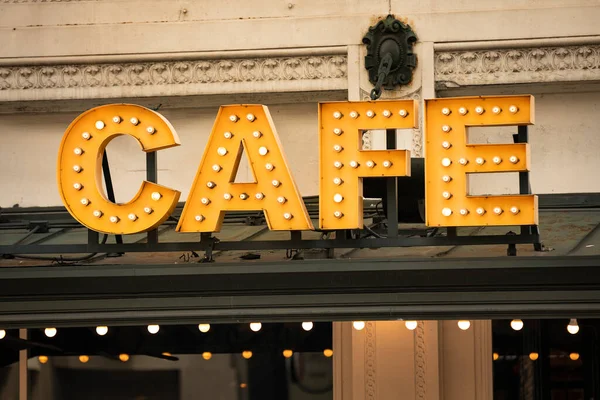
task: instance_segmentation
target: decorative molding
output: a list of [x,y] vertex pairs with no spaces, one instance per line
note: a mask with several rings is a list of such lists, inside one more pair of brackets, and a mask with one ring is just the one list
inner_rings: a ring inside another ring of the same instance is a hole
[[425,325],[424,321],[418,321],[417,327],[415,331],[414,340],[414,345],[415,353],[414,359],[415,381],[415,400],[426,400],[426,354],[425,331]]
[[347,90],[347,56],[343,54],[316,55],[234,58],[167,61],[100,63],[86,64],[28,65],[0,66],[0,101],[46,100],[63,99],[85,99],[121,97],[175,96],[232,93],[261,93],[294,91]]
[[0,0],[0,3],[9,3],[13,4],[18,3],[59,3],[73,2],[94,1],[99,1],[97,0]]
[[364,367],[365,375],[365,393],[364,400],[376,400],[377,396],[376,383],[376,322],[366,322],[365,333],[365,369]]
[[464,86],[556,82],[591,81],[600,80],[600,45],[596,43],[566,46],[544,47],[500,48],[454,50],[446,50],[435,52],[435,77],[437,89],[447,89]]

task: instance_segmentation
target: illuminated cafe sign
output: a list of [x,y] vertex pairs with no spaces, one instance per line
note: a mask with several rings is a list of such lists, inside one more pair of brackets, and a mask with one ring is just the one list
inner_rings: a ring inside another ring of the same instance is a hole
[[[467,127],[529,125],[534,123],[534,100],[532,96],[513,96],[447,98],[426,100],[424,112],[426,225],[434,227],[538,225],[537,195],[468,196],[467,173],[529,172],[530,161],[528,144],[468,144]],[[263,211],[270,230],[290,231],[312,230],[313,226],[292,175],[268,109],[262,105],[233,105],[220,108],[177,227],[179,232],[219,232],[226,211]],[[180,145],[179,138],[170,122],[158,113],[137,105],[113,104],[94,108],[77,117],[66,130],[60,146],[57,169],[58,185],[64,205],[77,221],[94,231],[112,234],[132,234],[152,230],[166,220],[175,208],[180,196],[177,190],[145,181],[130,203],[118,204],[108,201],[102,190],[102,156],[107,145],[116,136],[129,135],[135,138],[145,152],[152,152]],[[410,175],[410,152],[406,150],[361,150],[361,134],[366,130],[417,128],[418,103],[413,100],[368,102],[328,102],[319,104],[318,113],[320,176],[319,201],[319,229],[358,229],[363,227],[362,179],[370,177],[401,177]],[[234,183],[235,177],[244,150],[255,178],[254,183]]]

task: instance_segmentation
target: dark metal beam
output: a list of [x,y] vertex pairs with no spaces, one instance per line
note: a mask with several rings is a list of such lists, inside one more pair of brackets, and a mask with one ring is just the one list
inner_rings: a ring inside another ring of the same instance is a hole
[[369,260],[330,260],[266,263],[256,262],[173,265],[105,265],[54,267],[20,267],[0,269],[0,327],[5,328],[59,326],[129,325],[150,323],[177,324],[195,324],[201,321],[217,323],[222,322],[329,320],[419,319],[482,318],[581,318],[600,317],[600,256],[588,257],[561,257]]

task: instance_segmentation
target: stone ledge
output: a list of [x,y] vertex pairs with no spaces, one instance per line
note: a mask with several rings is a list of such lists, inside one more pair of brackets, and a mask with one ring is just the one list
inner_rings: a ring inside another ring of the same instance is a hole
[[284,92],[345,90],[348,86],[347,77],[347,60],[346,47],[329,49],[295,50],[284,52],[246,52],[238,57],[214,54],[210,57],[203,53],[180,55],[156,55],[137,60],[108,58],[102,63],[102,57],[94,57],[92,61],[80,58],[78,63],[71,58],[63,60],[54,57],[51,63],[42,59],[25,64],[17,58],[13,63],[3,59],[0,68],[0,101],[17,101],[114,98],[123,97],[182,96],[213,94],[259,93],[280,93]]

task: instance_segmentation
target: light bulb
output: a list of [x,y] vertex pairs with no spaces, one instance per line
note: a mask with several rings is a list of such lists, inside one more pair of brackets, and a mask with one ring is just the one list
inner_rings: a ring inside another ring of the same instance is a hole
[[375,116],[375,112],[371,110],[369,110],[366,112],[366,116],[369,118],[373,118]]
[[510,208],[510,211],[511,213],[516,215],[517,214],[520,212],[519,208],[515,206],[514,206]]
[[227,131],[225,133],[224,131],[224,135],[223,133],[225,139],[230,139],[234,136],[233,135],[231,132]]
[[212,357],[212,353],[208,352],[203,352],[202,355],[203,359],[206,360],[210,360]]
[[206,183],[206,186],[211,189],[215,187],[217,185],[214,182],[210,181]]
[[442,141],[442,146],[444,149],[448,149],[452,146],[450,142],[446,141],[444,141],[443,143]]
[[519,108],[516,106],[515,105],[511,105],[509,108],[509,111],[514,114],[514,113],[518,112]]
[[94,210],[93,212],[93,216],[97,218],[101,218],[103,214],[103,212],[99,210]]
[[344,132],[339,128],[334,128],[333,133],[339,136],[340,135]]
[[351,118],[355,119],[359,116],[358,112],[354,111],[351,111],[350,114],[349,114]]
[[344,214],[341,211],[337,210],[339,211],[335,211],[333,215],[334,215],[335,218],[340,219],[342,218]]
[[392,162],[388,160],[384,160],[382,164],[384,168],[390,168],[392,166]]
[[449,167],[451,165],[452,161],[448,158],[443,158],[442,161],[442,165],[445,167]]
[[463,166],[468,164],[468,160],[464,158],[460,158],[459,160],[459,164],[463,165]]
[[205,219],[206,218],[202,215],[196,215],[195,218],[196,221],[199,222],[203,222]]
[[333,117],[336,119],[341,119],[342,117],[342,113],[338,111],[337,111],[333,113]]
[[269,150],[265,147],[263,146],[259,148],[259,153],[262,157],[263,156],[267,155],[268,151]]
[[138,125],[139,124],[139,120],[137,118],[133,117],[130,119],[130,123],[134,125]]
[[153,210],[152,208],[148,207],[144,207],[144,212],[147,214],[152,214]]
[[80,148],[75,148],[74,150],[74,154],[79,156],[83,154],[83,150]]
[[74,183],[74,186],[73,184],[74,189],[79,191],[80,190],[83,188],[83,185],[79,183]]
[[82,205],[87,206],[91,203],[90,202],[89,199],[85,198],[82,198],[80,201]]
[[460,212],[459,210],[460,215],[465,216],[469,214],[469,210],[467,209],[463,209],[465,208],[461,209],[460,208]]
[[485,111],[483,107],[479,106],[478,105],[475,109],[475,112],[480,115],[484,113],[484,111]]
[[226,200],[230,200],[232,199],[232,195],[229,193],[224,193],[223,198]]
[[73,169],[76,173],[80,173],[82,170],[81,166],[77,165],[75,165],[74,164]]
[[120,219],[118,216],[111,216],[109,219],[111,223],[118,223]]
[[226,148],[222,147],[220,147],[217,149],[217,153],[221,156],[225,156],[227,153],[228,152]]
[[282,353],[285,358],[289,358],[292,357],[293,353],[293,352],[294,351],[287,349],[282,352],[284,353]]
[[403,109],[402,108],[399,112],[399,115],[404,118],[408,115],[408,114],[407,110]]
[[341,203],[343,200],[344,199],[342,195],[338,193],[336,194],[335,194],[333,198],[334,202],[339,203]]
[[0,340],[4,339],[6,336],[6,331],[2,329],[1,331],[0,329]]
[[105,126],[104,122],[99,120],[100,121],[96,121],[95,125],[96,129],[101,130],[105,127]]
[[447,200],[451,198],[452,196],[453,195],[449,192],[445,191],[442,193],[442,197]]
[[113,122],[118,124],[121,123],[122,119],[120,116],[114,116],[112,120]]
[[294,216],[290,213],[284,213],[283,215],[284,219],[289,220],[291,220],[293,217]]
[[265,167],[268,171],[272,171],[274,168],[273,164],[269,163],[267,163],[266,165],[265,163]]
[[443,208],[442,211],[442,215],[446,217],[448,217],[452,215],[452,210],[449,208]]
[[153,134],[156,132],[155,128],[152,126],[148,126],[146,129],[147,133],[152,135]]
[[210,202],[210,199],[206,198],[201,198],[201,202],[203,205],[207,205],[210,204],[211,200]]
[[523,328],[524,324],[522,320],[520,319],[513,319],[510,324],[512,329],[516,331],[519,331]]
[[324,356],[328,358],[332,357],[333,355],[333,350],[329,349],[325,349],[323,352]]
[[360,164],[356,161],[353,160],[349,162],[350,167],[353,168],[357,168],[359,165]]
[[131,357],[127,354],[123,354],[125,353],[119,355],[119,359],[123,362],[127,362],[130,358]]
[[334,148],[333,146],[334,151],[339,152],[341,152],[343,149],[344,148],[340,145],[334,145]]
[[497,156],[493,157],[493,162],[496,164],[500,164],[502,161],[501,157]]
[[443,182],[447,183],[451,181],[453,179],[450,176],[446,175],[445,174],[442,178]]
[[514,164],[518,163],[519,162],[519,158],[515,156],[510,156],[509,161]]
[[260,131],[254,131],[253,133],[253,137],[258,139],[259,138],[263,135],[262,134]]
[[496,106],[495,105],[492,109],[492,112],[495,114],[500,114],[502,110],[500,107]]
[[446,133],[450,132],[453,129],[448,125],[443,125],[442,127],[442,131]]
[[499,354],[495,352],[493,354],[493,360],[495,361],[499,359]]
[[353,324],[353,328],[358,331],[360,331],[364,329],[365,327],[365,322],[363,321],[354,321]]
[[161,199],[162,195],[158,192],[153,192],[151,195],[152,200],[157,201]]
[[451,112],[449,108],[443,108],[441,111],[443,115],[450,115]]
[[251,358],[253,354],[252,351],[249,351],[247,350],[242,352],[242,357],[245,359],[249,359]]
[[132,213],[131,212],[128,216],[128,218],[132,221],[136,221],[138,218],[136,214]]
[[370,160],[369,160],[364,164],[369,168],[374,168],[375,164],[374,161]]
[[338,169],[340,169],[344,166],[343,165],[341,162],[337,161],[334,162],[334,167]]
[[471,324],[470,321],[466,320],[461,320],[459,321],[458,322],[458,327],[462,330],[467,330],[469,329]]
[[257,332],[261,330],[262,326],[263,325],[259,322],[252,322],[254,323],[250,323],[250,329],[255,332]]
[[407,329],[411,330],[411,331],[416,329],[418,324],[418,322],[416,321],[405,321],[405,325]]
[[277,202],[281,204],[283,204],[288,200],[285,197],[281,196],[280,195],[277,199]]
[[199,324],[198,327],[199,331],[203,333],[207,333],[210,329],[210,324],[205,323],[203,324]]
[[148,325],[147,328],[148,332],[152,334],[157,334],[159,332],[160,328],[160,326],[158,325]]
[[502,208],[498,207],[495,207],[493,210],[493,212],[497,215],[501,215],[503,212]]
[[536,352],[532,352],[529,354],[529,358],[533,361],[535,361],[539,358],[539,354]]
[[247,200],[249,198],[248,194],[244,193],[241,193],[239,196],[241,200]]
[[477,157],[475,161],[476,161],[476,164],[481,165],[483,165],[485,163],[485,159],[481,158],[482,157]]
[[253,122],[256,118],[254,114],[250,113],[249,112],[246,116],[247,120],[251,122]]
[[82,138],[85,140],[90,140],[91,138],[91,134],[88,132],[83,132],[82,134]]
[[47,337],[51,338],[55,337],[57,333],[57,329],[55,328],[46,328],[44,332]]
[[460,107],[459,110],[458,110],[461,115],[465,115],[469,112],[468,111],[465,107]]
[[97,326],[96,329],[96,333],[101,336],[103,336],[107,334],[109,329],[107,326]]
[[573,335],[578,333],[579,331],[579,327],[577,321],[577,319],[571,319],[567,327],[568,332]]
[[262,200],[264,198],[264,194],[259,192],[260,193],[256,193],[255,196],[255,198],[258,200]]
[[87,363],[89,361],[90,357],[86,355],[80,355],[79,357],[79,361],[82,363]]
[[333,181],[335,185],[339,185],[338,186],[342,184],[343,182],[342,178],[336,177]]
[[231,122],[237,122],[239,119],[240,118],[236,115],[230,115],[230,117],[229,118]]
[[45,364],[47,363],[49,359],[48,357],[44,355],[40,355],[38,358],[38,360],[41,364]]
[[390,110],[384,110],[382,114],[385,118],[387,118],[391,117],[391,113]]
[[579,359],[580,357],[579,353],[570,353],[569,358],[573,361],[575,361]]
[[487,211],[483,208],[480,207],[476,209],[476,213],[481,216],[485,214],[486,212]]
[[281,185],[280,181],[276,180],[274,180],[273,179],[272,184],[275,187],[279,187]]
[[305,331],[309,331],[312,330],[314,325],[313,322],[302,322],[302,327]]

